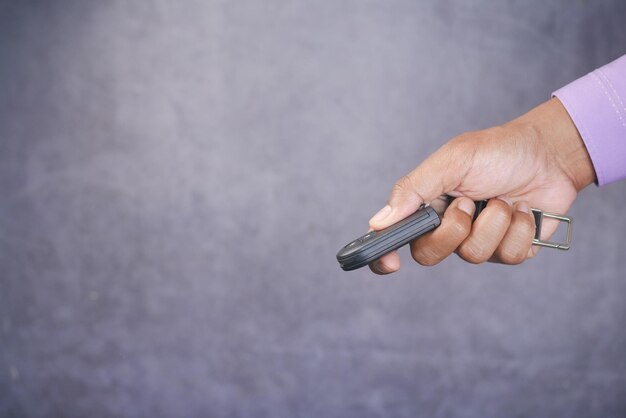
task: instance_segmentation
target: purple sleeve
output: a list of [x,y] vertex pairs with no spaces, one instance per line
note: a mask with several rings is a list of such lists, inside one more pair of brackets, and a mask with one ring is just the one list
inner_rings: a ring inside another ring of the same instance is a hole
[[621,179],[626,178],[626,54],[616,60],[567,85],[553,93],[562,103],[568,112],[582,137],[590,156],[596,173],[598,186],[601,186]]

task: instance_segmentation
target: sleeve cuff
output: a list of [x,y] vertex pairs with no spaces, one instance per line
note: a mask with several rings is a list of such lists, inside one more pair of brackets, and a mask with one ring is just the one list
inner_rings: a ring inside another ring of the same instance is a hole
[[621,179],[626,178],[626,55],[617,60],[578,79],[553,93],[563,104],[577,128],[586,146],[592,161],[596,174],[598,186],[602,186]]

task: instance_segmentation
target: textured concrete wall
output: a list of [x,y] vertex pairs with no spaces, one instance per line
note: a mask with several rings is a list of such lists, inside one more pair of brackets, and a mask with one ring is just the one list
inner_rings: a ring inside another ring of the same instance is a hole
[[576,219],[574,248],[568,253],[548,251],[522,266],[468,265],[453,257],[433,269],[406,262],[401,273],[381,279],[364,270],[344,274],[333,259],[338,248],[366,228],[367,218],[384,203],[392,183],[454,134],[503,122],[547,99],[551,91],[626,52],[626,3],[619,1],[329,1],[112,1],[0,1],[0,416],[285,417],[622,417],[626,415],[626,182],[583,191],[571,212]]

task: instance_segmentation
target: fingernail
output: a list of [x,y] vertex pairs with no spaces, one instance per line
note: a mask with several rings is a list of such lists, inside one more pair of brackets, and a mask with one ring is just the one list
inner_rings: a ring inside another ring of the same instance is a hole
[[469,199],[461,199],[458,205],[458,208],[469,215],[472,216],[475,210],[475,204]]
[[375,214],[370,220],[370,222],[379,222],[385,219],[391,212],[392,208],[388,205],[384,207]]
[[521,201],[519,202],[518,202],[516,206],[516,210],[521,212],[528,213],[529,213],[529,207],[526,202]]

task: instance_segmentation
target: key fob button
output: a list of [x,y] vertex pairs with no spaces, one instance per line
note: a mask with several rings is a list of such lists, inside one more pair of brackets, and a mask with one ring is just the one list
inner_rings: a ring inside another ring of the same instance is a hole
[[362,237],[361,240],[363,241],[367,240],[371,238],[376,234],[375,231],[371,231]]

